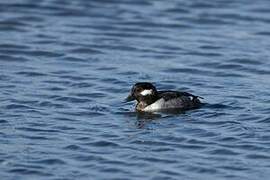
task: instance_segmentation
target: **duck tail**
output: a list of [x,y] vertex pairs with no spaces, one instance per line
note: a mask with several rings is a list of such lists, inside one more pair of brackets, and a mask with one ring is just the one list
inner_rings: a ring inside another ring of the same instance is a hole
[[197,96],[193,97],[199,99],[197,98],[201,99],[205,99],[203,97],[199,96]]
[[200,99],[205,99],[200,96],[192,96],[192,102],[197,105],[201,105],[201,103]]

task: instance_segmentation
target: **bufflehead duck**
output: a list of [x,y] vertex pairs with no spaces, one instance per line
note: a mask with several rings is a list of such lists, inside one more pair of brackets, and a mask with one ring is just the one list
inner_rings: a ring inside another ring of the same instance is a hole
[[173,109],[187,110],[196,108],[200,107],[201,103],[199,99],[202,97],[196,96],[186,92],[172,91],[157,91],[155,86],[153,84],[146,82],[139,82],[134,85],[131,90],[130,94],[126,99],[127,101],[131,101],[135,100],[137,101],[136,110],[139,111],[149,112],[166,110]]

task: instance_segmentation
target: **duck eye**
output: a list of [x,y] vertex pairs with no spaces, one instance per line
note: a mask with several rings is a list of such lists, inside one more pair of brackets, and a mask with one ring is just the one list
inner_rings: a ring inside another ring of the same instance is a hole
[[135,93],[136,91],[137,93],[141,91],[141,90],[142,89],[139,88],[135,89]]

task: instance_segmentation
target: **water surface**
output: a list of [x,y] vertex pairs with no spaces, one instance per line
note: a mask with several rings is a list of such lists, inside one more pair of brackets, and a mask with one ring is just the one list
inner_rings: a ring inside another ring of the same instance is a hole
[[[0,2],[0,144],[0,176],[4,179],[90,179],[178,179],[267,179],[270,175],[270,119],[269,115],[270,63],[270,4],[267,0],[257,1],[236,1],[226,0],[209,2],[195,0],[166,2],[161,0],[149,1],[140,0],[102,1],[72,1],[50,0],[39,1],[23,0],[13,0]],[[133,84],[139,81],[147,81],[154,82],[158,89],[170,89],[187,91],[203,97],[207,104],[202,108],[179,114],[138,114],[133,111],[134,104],[123,102]]]

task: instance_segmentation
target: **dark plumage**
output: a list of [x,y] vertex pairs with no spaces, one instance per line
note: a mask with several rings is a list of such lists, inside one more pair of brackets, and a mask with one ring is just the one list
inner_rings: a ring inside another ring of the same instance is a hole
[[185,110],[197,108],[201,105],[199,98],[202,98],[186,92],[173,91],[167,90],[169,91],[157,91],[155,87],[155,86],[150,83],[146,82],[139,82],[141,83],[136,83],[132,88],[130,94],[127,98],[127,101],[137,100],[136,110],[141,111],[158,111],[168,109],[178,109]]

